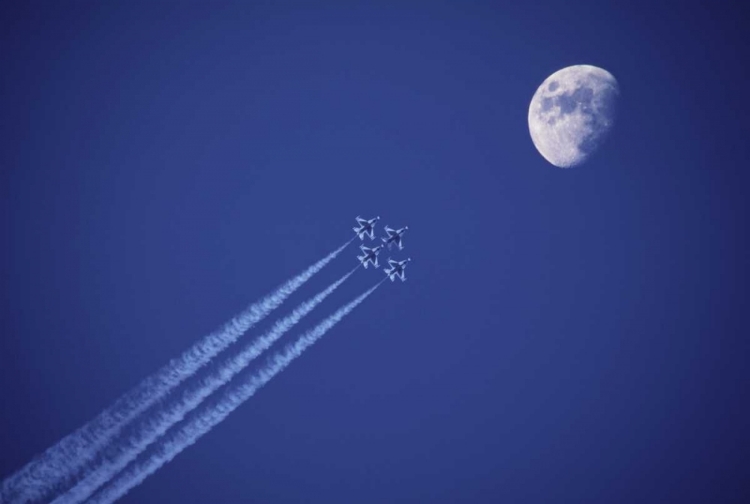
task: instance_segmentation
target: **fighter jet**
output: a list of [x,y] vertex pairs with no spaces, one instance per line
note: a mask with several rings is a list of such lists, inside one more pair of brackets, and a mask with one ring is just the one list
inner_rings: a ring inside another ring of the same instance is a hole
[[408,225],[402,228],[397,230],[385,226],[385,230],[388,235],[387,237],[383,237],[382,240],[387,247],[388,245],[389,250],[394,243],[398,246],[399,250],[403,250],[402,240],[402,236],[408,229]]
[[380,245],[373,248],[368,248],[361,244],[360,248],[363,254],[363,255],[357,257],[365,268],[368,268],[368,263],[372,264],[375,268],[379,267],[377,256],[381,250],[385,245]]
[[378,216],[372,219],[364,219],[358,216],[356,219],[358,226],[353,228],[358,237],[363,240],[365,235],[369,236],[370,240],[374,239],[374,229],[375,223],[381,218]]
[[393,282],[397,276],[402,282],[405,281],[405,270],[407,263],[411,261],[411,258],[401,261],[396,261],[389,258],[388,263],[390,267],[384,270],[386,274],[392,282]]

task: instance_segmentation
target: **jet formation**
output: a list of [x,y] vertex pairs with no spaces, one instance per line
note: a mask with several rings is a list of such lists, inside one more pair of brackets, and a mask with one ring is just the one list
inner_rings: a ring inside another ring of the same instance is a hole
[[[395,229],[385,226],[385,231],[387,236],[381,238],[383,244],[373,247],[368,247],[363,244],[359,246],[362,254],[357,256],[361,264],[367,269],[370,264],[375,268],[379,268],[378,255],[385,247],[390,248],[394,245],[398,246],[398,250],[403,250],[403,244],[402,237],[408,229],[408,225],[399,229]],[[366,235],[371,241],[375,238],[374,233],[375,224],[380,218],[379,216],[372,219],[365,219],[356,216],[357,226],[352,229],[363,242]],[[405,281],[405,269],[411,258],[399,261],[388,258],[388,267],[384,271],[387,276],[392,282],[398,277],[402,282]]]

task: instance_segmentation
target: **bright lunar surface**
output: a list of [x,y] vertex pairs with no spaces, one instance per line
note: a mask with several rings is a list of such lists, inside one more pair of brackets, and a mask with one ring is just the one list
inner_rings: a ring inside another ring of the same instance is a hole
[[605,70],[591,65],[575,65],[559,70],[547,78],[536,91],[529,108],[528,119],[530,133],[534,144],[543,157],[557,167],[566,168],[580,165],[598,148],[613,126],[619,94],[619,86],[615,78]]

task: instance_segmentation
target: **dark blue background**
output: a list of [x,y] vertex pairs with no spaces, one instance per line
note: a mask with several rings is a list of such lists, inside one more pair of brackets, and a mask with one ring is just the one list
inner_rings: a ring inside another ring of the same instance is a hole
[[[383,216],[382,224],[410,226],[402,256],[413,256],[405,284],[386,283],[360,308],[222,425],[138,488],[122,502],[595,502],[740,501],[750,472],[748,424],[747,253],[747,22],[738,9],[699,7],[696,2],[660,7],[603,6],[601,2],[436,3],[309,6],[156,1],[152,2],[4,2],[0,10],[0,230],[2,422],[0,426],[0,477],[7,476],[233,314],[349,238],[356,214]],[[609,140],[587,165],[567,171],[550,166],[536,151],[527,132],[527,107],[536,87],[553,71],[578,63],[599,65],[615,75],[622,89],[619,122]],[[359,271],[305,324],[305,328],[380,279],[383,271]],[[322,288],[355,264],[353,246],[291,301],[288,308]]]

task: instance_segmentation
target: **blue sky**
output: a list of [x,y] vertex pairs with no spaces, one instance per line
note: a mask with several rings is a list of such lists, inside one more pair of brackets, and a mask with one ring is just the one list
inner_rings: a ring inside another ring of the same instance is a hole
[[[685,1],[680,9],[572,1],[528,3],[450,2],[304,5],[194,2],[8,3],[1,8],[0,235],[2,302],[0,306],[1,476],[10,474],[245,306],[350,238],[355,215],[381,215],[380,224],[410,227],[402,256],[412,256],[407,283],[387,284],[228,420],[129,495],[121,502],[582,502],[740,501],[748,467],[746,336],[747,131],[742,93],[747,50],[740,13]],[[532,146],[525,116],[537,85],[559,68],[582,63],[602,66],[618,79],[621,91],[618,123],[600,151],[581,167],[563,171],[547,163]],[[381,279],[383,271],[359,271],[302,326],[308,327]],[[357,263],[352,247],[290,301],[287,310],[329,284]]]

